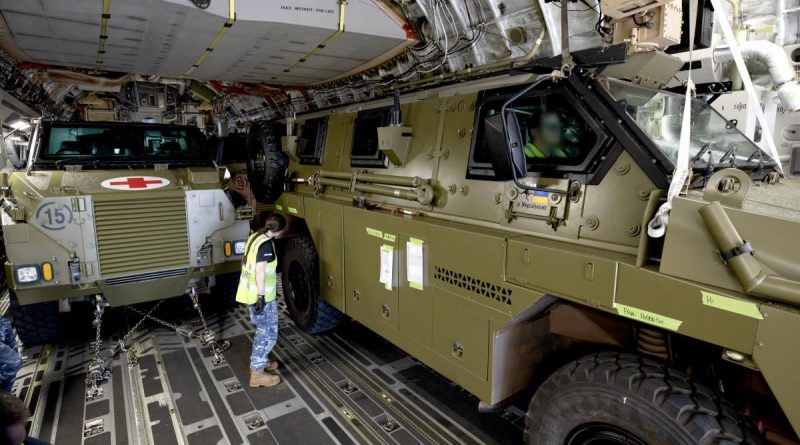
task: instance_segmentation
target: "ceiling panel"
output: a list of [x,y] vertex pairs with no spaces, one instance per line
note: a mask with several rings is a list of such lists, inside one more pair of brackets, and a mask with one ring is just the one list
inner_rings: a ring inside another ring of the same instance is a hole
[[[317,47],[337,30],[339,22],[339,0],[295,0],[288,2],[253,0],[236,0],[236,20],[204,60],[188,77],[200,79],[260,81],[304,84],[323,81],[361,66],[400,45],[409,43],[400,24],[369,0],[350,2],[345,11],[345,31],[323,48]],[[110,15],[103,69],[179,78],[189,70],[211,43],[228,18],[228,1],[211,0],[211,6],[203,11],[186,0],[110,0]],[[73,67],[94,67],[99,41],[102,2],[95,0],[42,0],[36,1],[0,0],[0,9],[17,44],[35,61]]]

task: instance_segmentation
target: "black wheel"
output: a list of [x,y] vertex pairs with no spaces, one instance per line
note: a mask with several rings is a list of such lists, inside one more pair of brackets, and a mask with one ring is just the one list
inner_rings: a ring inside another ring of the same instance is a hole
[[341,321],[342,313],[319,297],[319,277],[318,256],[312,239],[308,237],[298,237],[287,240],[281,260],[281,277],[284,297],[289,314],[297,327],[306,332],[314,334],[325,332],[335,328]]
[[247,169],[250,186],[255,197],[261,202],[271,204],[275,202],[283,191],[285,174],[288,164],[288,157],[281,151],[279,135],[276,127],[268,123],[257,123],[252,126],[248,135],[247,146],[248,155],[247,160]]
[[11,297],[11,316],[15,330],[22,343],[27,346],[35,345],[52,341],[62,337],[63,331],[59,314],[58,302],[54,301],[25,305],[20,305],[14,296]]
[[763,440],[735,410],[729,402],[721,399],[708,387],[690,381],[687,375],[658,363],[632,354],[610,352],[596,354],[579,359],[561,368],[545,381],[531,400],[526,421],[525,435],[526,443],[542,445],[677,445],[726,443],[731,444],[763,444]]
[[241,272],[233,272],[215,276],[216,283],[212,290],[212,294],[218,304],[223,307],[228,307],[236,305],[236,294],[238,289]]

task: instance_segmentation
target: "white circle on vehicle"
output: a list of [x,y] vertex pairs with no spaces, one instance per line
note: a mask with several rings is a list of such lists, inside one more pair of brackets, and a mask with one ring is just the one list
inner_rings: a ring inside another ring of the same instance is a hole
[[130,191],[143,190],[149,190],[156,189],[168,186],[170,182],[168,179],[160,177],[148,176],[125,176],[108,179],[101,182],[101,186],[108,189],[117,190],[126,190]]

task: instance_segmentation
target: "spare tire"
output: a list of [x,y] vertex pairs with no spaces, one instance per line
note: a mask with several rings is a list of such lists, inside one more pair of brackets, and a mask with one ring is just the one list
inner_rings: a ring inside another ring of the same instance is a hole
[[283,192],[285,175],[288,164],[288,157],[281,151],[278,127],[270,123],[255,123],[250,130],[247,142],[247,171],[251,190],[258,201],[268,204],[274,203]]

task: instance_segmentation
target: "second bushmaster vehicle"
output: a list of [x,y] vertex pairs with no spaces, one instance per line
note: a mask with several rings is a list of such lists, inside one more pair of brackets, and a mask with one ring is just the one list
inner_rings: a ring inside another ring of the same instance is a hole
[[[685,96],[583,73],[560,80],[532,75],[502,76],[404,94],[397,109],[389,98],[298,116],[299,139],[282,147],[291,159],[288,170],[289,192],[273,187],[277,210],[286,214],[295,235],[280,253],[286,305],[296,324],[312,333],[334,327],[338,311],[360,322],[478,397],[485,412],[498,409],[525,388],[537,388],[529,406],[525,435],[530,444],[685,444],[795,442],[800,428],[800,309],[800,224],[798,209],[772,200],[770,193],[791,196],[798,188],[779,182],[775,161],[700,98],[692,100],[691,178],[687,192],[673,200],[665,237],[649,237],[647,227],[664,199],[676,161]],[[282,171],[269,173],[280,182]]]
[[57,317],[60,303],[101,295],[105,305],[118,306],[178,296],[190,289],[204,289],[214,284],[210,279],[228,274],[235,279],[248,234],[251,212],[248,207],[235,208],[224,186],[224,171],[214,164],[217,147],[195,127],[134,123],[62,123],[45,121],[37,125],[15,171],[0,173],[0,187],[3,195],[2,230],[4,245],[6,281],[12,294],[12,310],[16,331],[25,343],[43,342],[58,335]]

